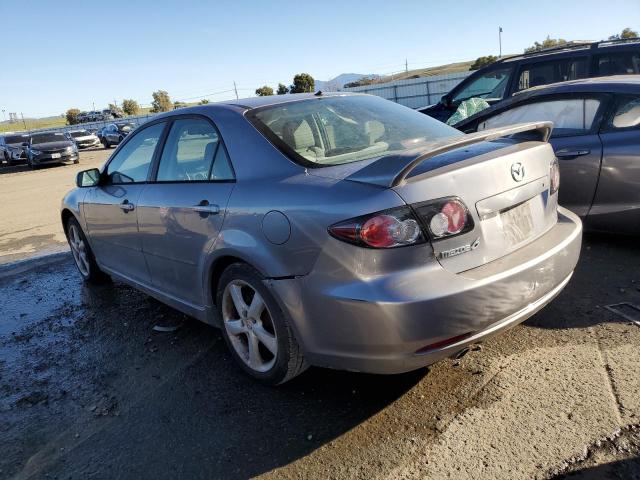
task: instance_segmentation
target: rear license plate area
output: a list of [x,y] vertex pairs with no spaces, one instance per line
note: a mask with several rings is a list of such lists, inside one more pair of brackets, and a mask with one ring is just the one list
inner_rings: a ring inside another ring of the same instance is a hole
[[508,246],[512,247],[521,243],[531,237],[535,230],[532,210],[530,200],[500,212],[499,216],[502,227],[502,231],[506,242]]

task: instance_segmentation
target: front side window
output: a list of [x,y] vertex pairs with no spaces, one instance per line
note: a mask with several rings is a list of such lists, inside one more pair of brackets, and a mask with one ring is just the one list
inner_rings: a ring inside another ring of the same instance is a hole
[[588,61],[587,57],[576,58],[545,62],[541,62],[521,67],[520,73],[518,79],[518,91],[534,87],[543,85],[588,77]]
[[609,122],[609,127],[616,129],[636,128],[640,127],[640,97],[636,96],[631,97],[623,97],[618,103],[612,117]]
[[600,105],[600,100],[594,99],[575,98],[573,99],[560,99],[541,101],[518,106],[489,118],[478,125],[478,131],[520,123],[542,121],[552,121],[554,124],[553,137],[585,134],[592,130],[598,109]]
[[602,76],[625,74],[640,74],[640,53],[636,52],[621,52],[619,53],[602,55],[597,58],[598,73]]
[[133,136],[115,155],[107,166],[106,173],[112,184],[146,182],[150,165],[152,160],[158,143],[163,131],[165,124],[162,122],[145,128]]
[[354,96],[330,96],[278,104],[249,111],[247,117],[271,142],[279,146],[293,160],[308,166],[318,167],[341,164],[399,153],[422,146],[443,138],[463,135],[458,131],[427,116],[404,106],[373,96],[358,95]]
[[504,98],[505,94],[513,68],[512,66],[488,71],[482,74],[461,89],[452,99],[453,102],[460,102],[471,98],[498,99]]
[[197,181],[218,180],[228,180],[234,177],[229,175],[231,168],[224,168],[223,163],[228,167],[228,159],[225,154],[219,152],[224,149],[218,133],[211,123],[203,119],[189,118],[174,121],[166,141],[160,161],[157,176],[157,181]]

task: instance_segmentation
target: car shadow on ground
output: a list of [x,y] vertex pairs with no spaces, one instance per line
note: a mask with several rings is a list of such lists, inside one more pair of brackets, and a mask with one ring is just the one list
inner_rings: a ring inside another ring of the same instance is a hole
[[621,236],[590,233],[585,233],[579,263],[570,282],[559,296],[540,312],[526,322],[528,326],[542,328],[585,328],[604,321],[611,322],[627,322],[629,321],[607,310],[604,306],[625,302],[640,306],[640,251],[637,237]]
[[[45,475],[83,477],[99,471],[111,478],[249,478],[288,464],[316,450],[376,415],[416,385],[428,371],[424,369],[404,375],[377,376],[312,368],[285,385],[275,388],[263,386],[248,378],[235,365],[218,330],[187,317],[120,283],[84,288],[68,256],[55,264],[36,268],[28,278],[0,279],[0,295],[11,300],[6,305],[7,317],[0,352],[7,362],[0,366],[0,388],[6,396],[0,407],[10,413],[0,439],[4,445],[11,445],[0,465],[3,473],[19,473],[18,478],[40,478]],[[177,331],[168,333],[153,332],[154,324],[181,325]]]

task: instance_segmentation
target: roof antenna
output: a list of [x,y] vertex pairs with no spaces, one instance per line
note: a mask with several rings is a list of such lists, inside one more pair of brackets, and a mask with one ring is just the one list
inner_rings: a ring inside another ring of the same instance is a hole
[[313,95],[315,96],[322,96],[323,94],[321,90],[320,90]]

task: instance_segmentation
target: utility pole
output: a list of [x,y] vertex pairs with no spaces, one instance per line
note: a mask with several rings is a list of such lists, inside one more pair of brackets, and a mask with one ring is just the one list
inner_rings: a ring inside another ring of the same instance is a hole
[[234,88],[236,99],[239,99],[238,94],[236,83],[237,82],[233,81]]
[[92,108],[93,106],[92,111],[95,111],[95,102],[92,102]]
[[5,113],[5,109],[2,109],[3,118],[3,122],[6,121]]
[[405,59],[405,73],[408,73],[408,59]]
[[501,35],[503,31],[502,27],[499,27],[499,58],[503,57],[502,56],[501,38]]
[[23,113],[21,111],[21,116],[23,123],[25,131],[26,130],[27,130],[26,122],[25,122]]

